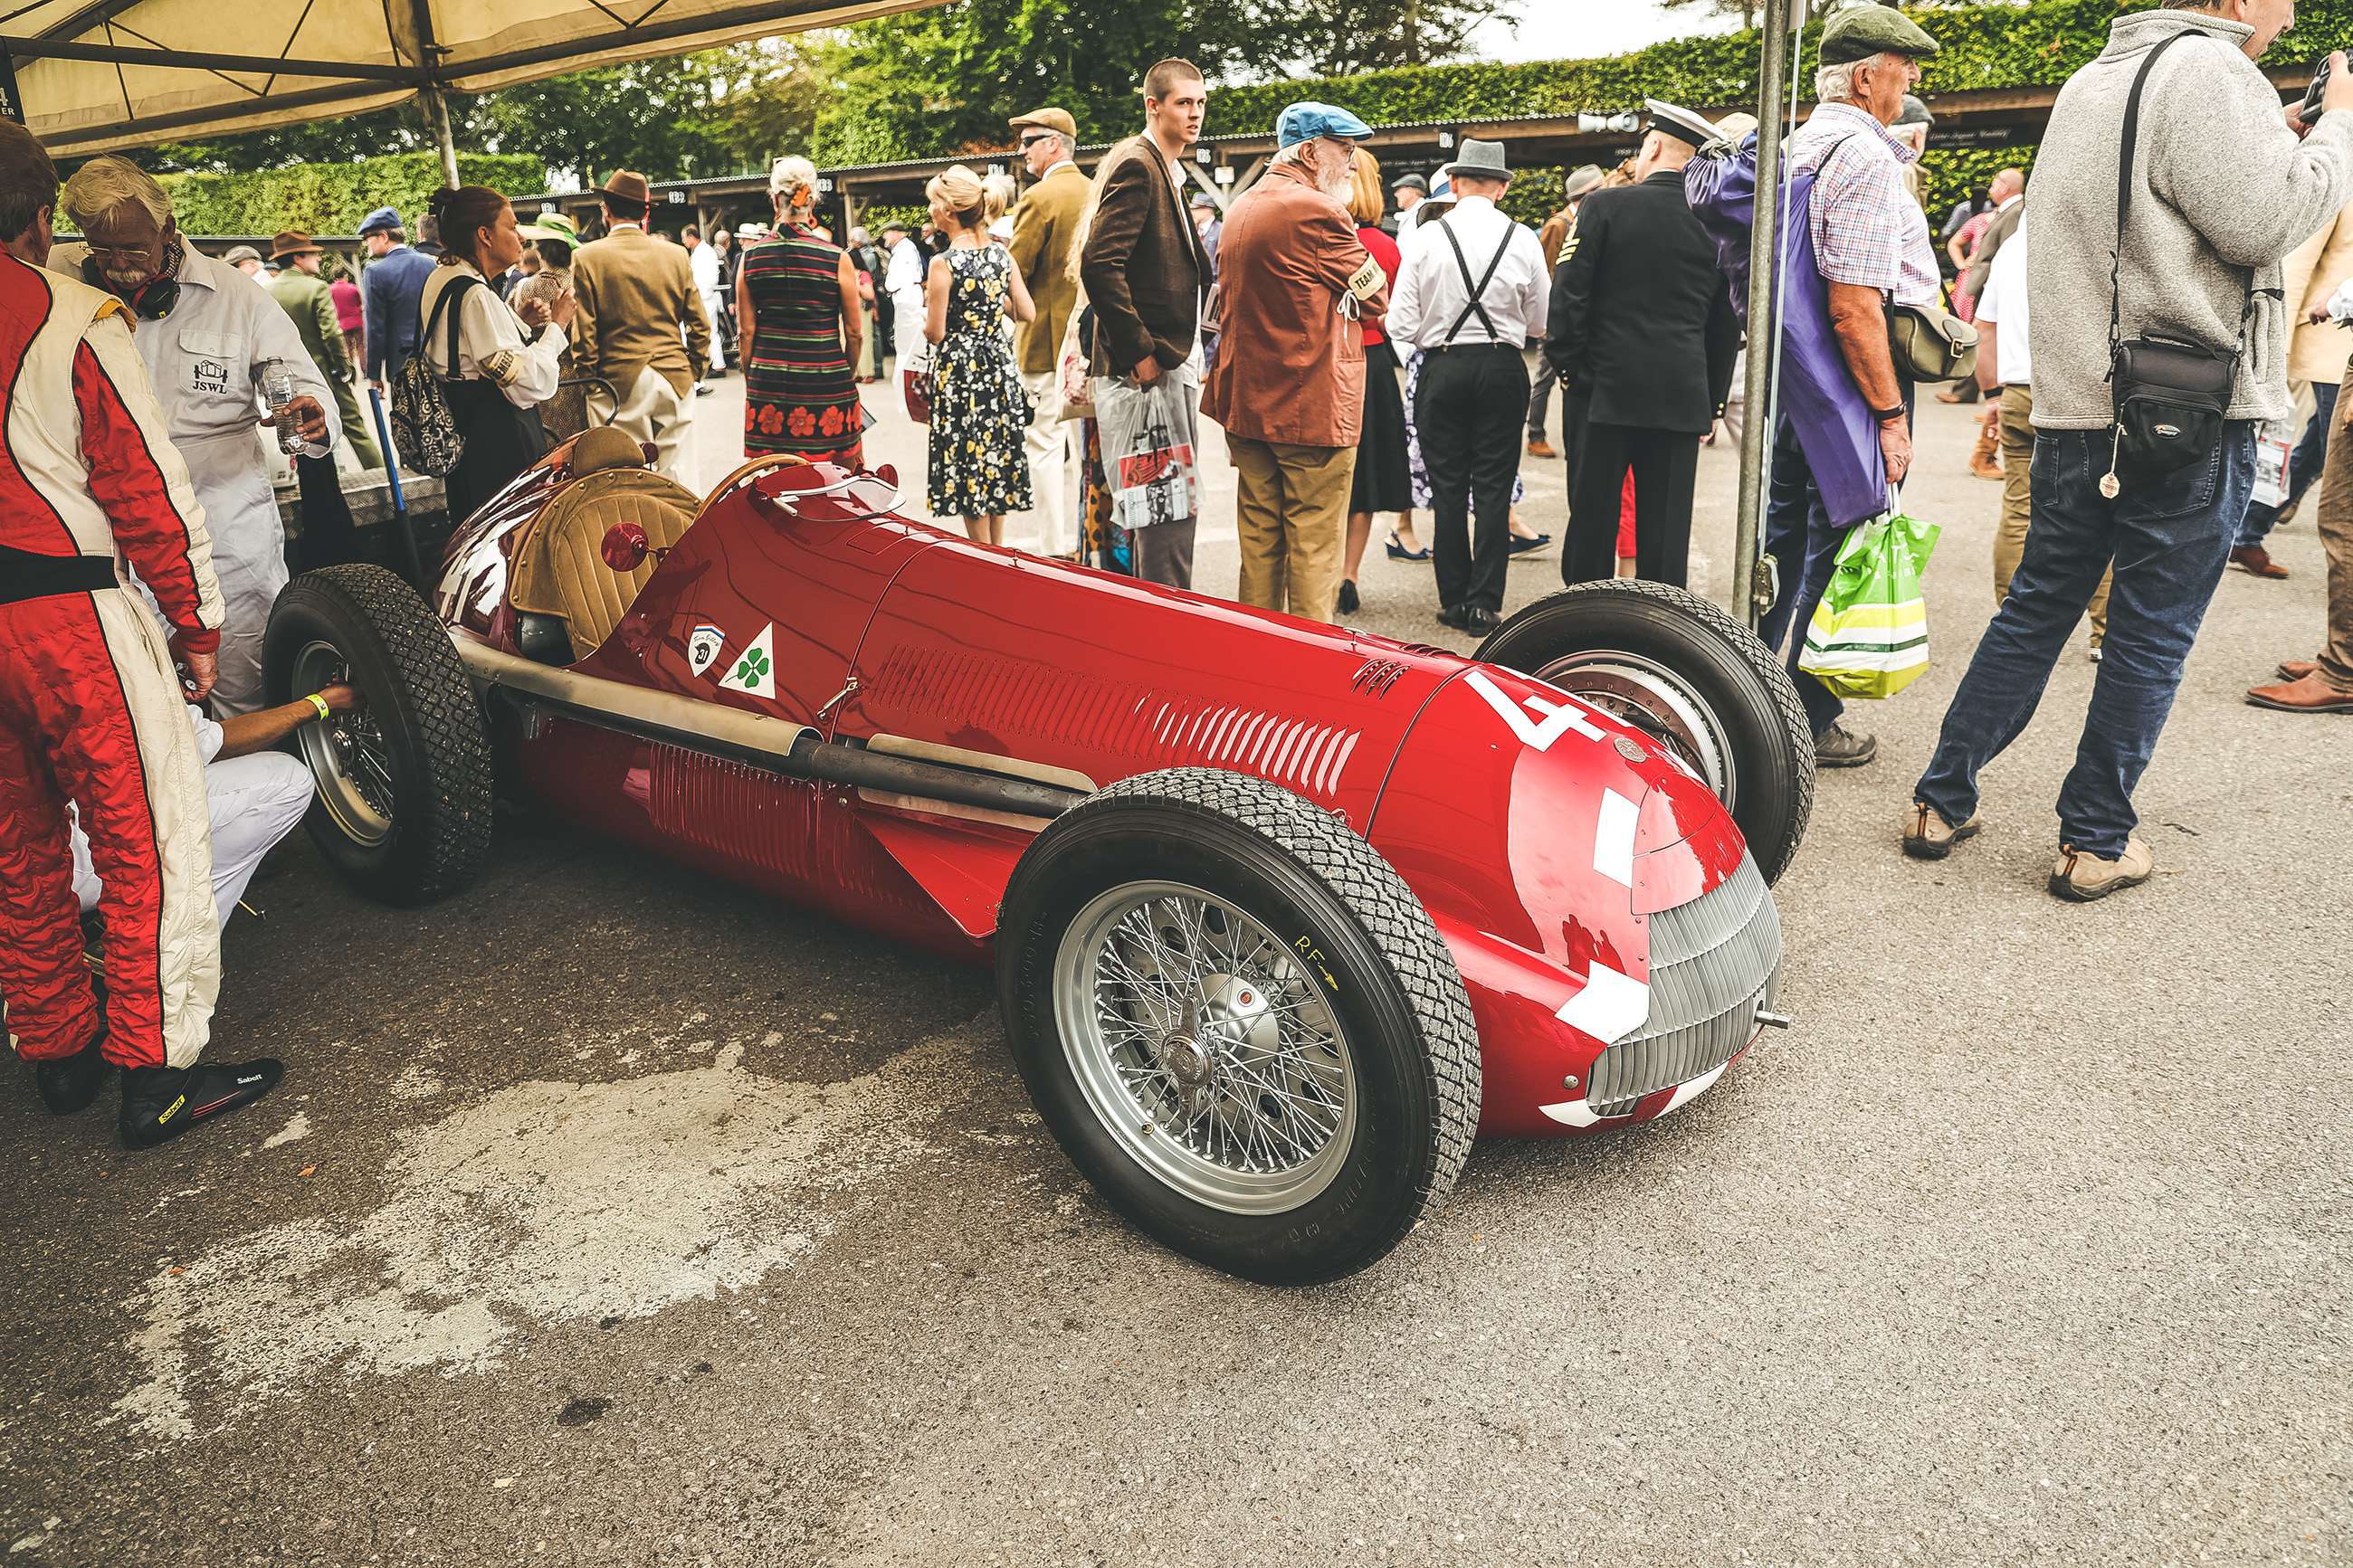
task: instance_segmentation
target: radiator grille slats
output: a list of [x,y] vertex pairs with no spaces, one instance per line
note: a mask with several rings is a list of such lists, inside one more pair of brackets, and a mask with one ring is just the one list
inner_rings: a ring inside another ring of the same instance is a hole
[[1753,859],[1745,858],[1736,873],[1700,899],[1651,916],[1650,1011],[1642,1027],[1606,1049],[1594,1062],[1588,1090],[1588,1106],[1599,1117],[1629,1114],[1643,1096],[1697,1079],[1728,1062],[1755,1033],[1757,1009],[1770,1003],[1778,977],[1782,942],[1778,912]]

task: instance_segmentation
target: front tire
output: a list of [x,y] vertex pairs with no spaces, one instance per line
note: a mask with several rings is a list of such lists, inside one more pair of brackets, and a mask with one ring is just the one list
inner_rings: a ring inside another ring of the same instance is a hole
[[1122,1215],[1178,1252],[1246,1279],[1286,1286],[1327,1281],[1375,1263],[1449,1197],[1475,1133],[1481,1071],[1466,991],[1434,923],[1392,867],[1341,821],[1268,782],[1208,769],[1178,769],[1137,776],[1103,791],[1049,826],[1025,855],[1008,889],[997,942],[1000,1005],[1015,1057],[1036,1105],[1068,1155]]
[[1778,879],[1797,853],[1810,817],[1816,779],[1811,730],[1788,670],[1757,637],[1715,605],[1671,584],[1613,579],[1574,585],[1520,610],[1487,638],[1474,657],[1548,682],[1650,733],[1713,789],[1733,816],[1768,884]]
[[471,882],[488,858],[493,814],[491,748],[480,709],[447,633],[413,590],[389,571],[351,563],[303,574],[280,593],[270,619],[264,653],[268,688],[275,702],[290,701],[332,682],[347,681],[364,698],[364,710],[298,730],[301,755],[313,773],[319,790],[306,822],[312,839],[343,874],[364,891],[385,902],[413,906],[443,897]]

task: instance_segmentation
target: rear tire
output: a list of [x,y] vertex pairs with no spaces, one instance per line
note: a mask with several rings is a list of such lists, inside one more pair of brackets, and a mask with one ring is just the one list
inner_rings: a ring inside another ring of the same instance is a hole
[[1711,603],[1672,584],[1634,579],[1579,584],[1522,609],[1488,637],[1475,657],[1545,680],[1647,731],[1710,784],[1730,810],[1768,884],[1778,879],[1797,853],[1810,816],[1816,781],[1811,730],[1788,670],[1754,633]]
[[1034,1101],[1064,1151],[1115,1209],[1179,1253],[1250,1279],[1289,1286],[1330,1280],[1377,1262],[1450,1195],[1474,1135],[1481,1087],[1477,1040],[1462,981],[1430,918],[1394,868],[1343,822],[1270,783],[1217,770],[1178,769],[1136,776],[1103,791],[1050,826],[1026,853],[1008,887],[997,943],[1000,1006],[1016,1058]]
[[492,819],[492,756],[482,714],[447,632],[410,587],[388,571],[365,563],[345,563],[306,574],[283,589],[272,612],[265,648],[267,687],[276,702],[290,701],[338,678],[349,681],[364,698],[364,710],[298,730],[297,742],[319,787],[306,823],[314,842],[344,876],[369,895],[394,904],[415,905],[444,897],[472,881],[488,858]]

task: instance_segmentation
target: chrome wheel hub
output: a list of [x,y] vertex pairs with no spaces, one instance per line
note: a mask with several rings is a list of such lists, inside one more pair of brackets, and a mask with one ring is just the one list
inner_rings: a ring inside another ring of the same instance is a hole
[[1736,805],[1739,780],[1729,733],[1716,715],[1683,679],[1665,666],[1644,656],[1609,649],[1583,649],[1532,671],[1533,676],[1574,695],[1649,735],[1670,759],[1704,784],[1729,808]]
[[[318,785],[318,799],[339,831],[354,843],[372,846],[383,842],[392,832],[395,794],[389,750],[375,716],[362,710],[337,714],[297,730],[298,743]],[[296,656],[292,675],[296,693],[314,692],[331,684],[350,684],[349,667],[338,649],[324,642],[307,643]]]

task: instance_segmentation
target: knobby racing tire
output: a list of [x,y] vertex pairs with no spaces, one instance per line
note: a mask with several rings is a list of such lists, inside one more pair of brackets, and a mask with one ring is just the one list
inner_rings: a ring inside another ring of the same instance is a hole
[[349,681],[365,700],[362,710],[301,727],[296,737],[319,788],[306,825],[323,854],[359,889],[387,902],[412,906],[442,897],[471,882],[488,858],[492,822],[492,758],[483,717],[448,636],[415,592],[393,574],[367,563],[346,563],[307,573],[282,590],[272,611],[265,645],[266,686],[275,702],[290,701],[338,679]]
[[1676,586],[1637,579],[1579,584],[1525,607],[1492,633],[1474,657],[1535,677],[1587,700],[1651,733],[1711,786],[1729,808],[1767,883],[1778,880],[1793,858],[1806,831],[1815,788],[1815,759],[1810,725],[1788,670],[1755,634],[1712,603]]
[[1220,770],[1173,769],[1133,777],[1099,793],[1050,825],[1027,851],[1008,886],[997,941],[998,998],[1015,1058],[1035,1103],[1067,1154],[1122,1215],[1178,1252],[1249,1279],[1288,1286],[1331,1280],[1375,1263],[1450,1196],[1473,1139],[1480,1099],[1479,1048],[1462,979],[1429,915],[1390,864],[1341,820],[1272,784]]

